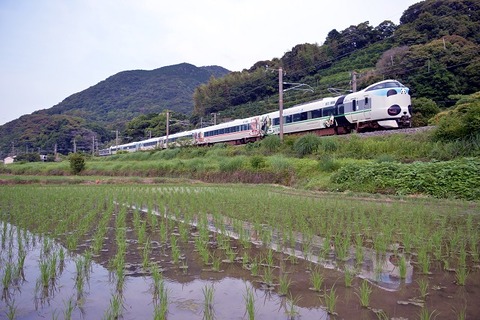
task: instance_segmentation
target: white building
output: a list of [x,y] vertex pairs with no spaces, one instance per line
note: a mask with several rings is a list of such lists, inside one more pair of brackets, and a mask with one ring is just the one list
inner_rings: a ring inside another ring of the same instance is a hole
[[10,164],[12,164],[14,161],[14,157],[5,157],[3,161],[5,165]]

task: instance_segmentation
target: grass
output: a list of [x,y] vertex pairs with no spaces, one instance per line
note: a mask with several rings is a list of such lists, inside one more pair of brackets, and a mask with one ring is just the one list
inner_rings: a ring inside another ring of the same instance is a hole
[[366,280],[363,280],[359,288],[359,293],[357,294],[359,298],[360,302],[360,305],[365,308],[370,306],[370,296],[372,292],[372,289]]
[[245,313],[247,316],[249,320],[254,320],[255,318],[255,299],[254,294],[252,289],[248,287],[246,287],[246,291],[244,294],[245,309],[246,309]]
[[334,287],[333,285],[327,294],[327,290],[325,290],[326,292],[324,298],[324,299],[326,310],[329,314],[334,315],[336,314],[336,308],[337,300],[338,296],[336,295],[336,291]]

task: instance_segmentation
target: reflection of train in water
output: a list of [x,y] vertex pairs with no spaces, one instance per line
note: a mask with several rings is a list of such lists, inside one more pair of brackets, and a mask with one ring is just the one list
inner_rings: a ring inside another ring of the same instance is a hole
[[[411,99],[409,93],[409,89],[396,80],[386,80],[371,85],[363,90],[342,96],[325,98],[289,108],[283,111],[284,125],[283,130],[285,134],[310,132],[322,135],[327,135],[351,132],[353,130],[359,131],[410,127],[411,111]],[[280,129],[279,111],[269,113],[198,129],[174,134],[168,136],[168,142],[166,136],[115,146],[100,151],[100,155],[114,154],[118,151],[134,152],[140,150],[148,150],[170,146],[189,145],[209,145],[222,142],[232,144],[241,144],[258,140],[267,135],[279,134]]]

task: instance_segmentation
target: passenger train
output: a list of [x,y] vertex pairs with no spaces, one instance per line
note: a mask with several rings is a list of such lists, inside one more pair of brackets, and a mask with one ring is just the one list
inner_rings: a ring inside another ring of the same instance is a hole
[[[402,128],[411,126],[411,100],[409,89],[396,80],[385,80],[369,86],[363,90],[341,96],[325,98],[294,106],[283,111],[283,134],[306,133],[315,133],[321,135],[328,135],[348,133],[354,130],[358,132],[370,130]],[[218,143],[242,144],[259,140],[265,136],[279,134],[280,130],[279,110],[269,113],[232,121],[216,125],[173,134],[168,136],[156,137],[141,141],[114,146],[99,151],[99,155],[110,155],[122,151],[134,152],[141,150],[148,150],[187,145],[210,145]]]

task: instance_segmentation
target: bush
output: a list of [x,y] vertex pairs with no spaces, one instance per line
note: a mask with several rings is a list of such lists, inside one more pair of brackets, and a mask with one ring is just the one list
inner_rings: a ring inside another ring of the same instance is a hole
[[312,134],[307,134],[302,136],[294,142],[293,148],[296,153],[299,157],[303,157],[307,155],[312,154],[317,151],[320,144],[320,137],[316,135]]
[[331,178],[331,182],[336,183],[342,189],[349,189],[354,191],[367,192],[376,192],[380,191],[401,194],[424,194],[439,198],[461,198],[471,200],[476,200],[480,199],[480,177],[477,172],[480,172],[480,160],[476,158],[467,158],[459,160],[440,162],[417,162],[409,164],[404,164],[392,162],[374,163],[355,163],[347,165],[339,169]]
[[255,155],[250,158],[250,163],[252,167],[252,168],[257,169],[261,169],[265,167],[266,166],[266,162],[264,157],[259,155]]
[[419,127],[428,125],[430,119],[440,112],[440,110],[436,103],[432,100],[427,98],[413,98],[412,101],[413,110],[412,119],[412,123],[413,127]]
[[266,138],[262,140],[262,146],[266,152],[267,151],[269,153],[274,153],[279,151],[281,146],[281,144],[280,137],[277,135],[270,135],[272,136],[267,136]]
[[84,170],[86,166],[85,161],[85,157],[82,155],[78,153],[72,153],[74,154],[70,154],[69,159],[70,165],[70,169],[73,174],[77,175]]
[[438,141],[449,141],[469,139],[480,134],[480,91],[478,93],[471,95],[471,99],[464,99],[456,105],[455,109],[448,112],[438,119],[438,124],[433,137]]

